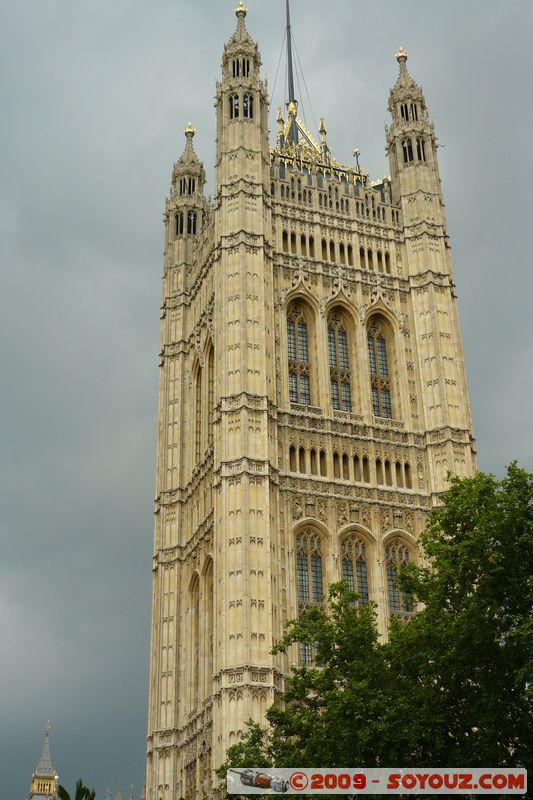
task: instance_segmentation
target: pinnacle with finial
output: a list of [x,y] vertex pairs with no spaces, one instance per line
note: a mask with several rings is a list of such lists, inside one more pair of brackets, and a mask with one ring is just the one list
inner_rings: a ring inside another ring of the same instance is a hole
[[240,17],[244,18],[247,14],[248,10],[243,1],[244,0],[239,0],[239,4],[235,9],[236,16],[240,18]]
[[396,54],[396,58],[399,64],[400,63],[401,64],[406,62],[408,57],[408,53],[404,50],[403,46],[400,46],[400,48]]
[[193,126],[191,122],[189,122],[184,130],[184,132],[187,138],[189,137],[193,138],[196,132],[196,130]]

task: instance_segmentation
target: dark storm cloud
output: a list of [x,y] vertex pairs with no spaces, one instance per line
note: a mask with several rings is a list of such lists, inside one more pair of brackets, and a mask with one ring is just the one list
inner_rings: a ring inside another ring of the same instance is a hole
[[[163,203],[172,164],[183,148],[183,128],[190,118],[198,130],[195,143],[213,186],[214,142],[213,98],[223,44],[235,28],[231,2],[169,0],[68,3],[63,0],[29,0],[0,8],[0,98],[2,113],[0,172],[0,249],[2,268],[2,557],[0,561],[0,619],[3,628],[0,751],[10,766],[4,789],[7,798],[24,798],[40,750],[44,720],[53,719],[52,754],[63,781],[71,787],[79,774],[95,786],[101,799],[118,778],[139,784],[143,774],[148,662],[151,546]],[[449,223],[480,466],[499,473],[513,457],[532,470],[531,417],[532,375],[531,312],[531,157],[530,48],[532,9],[530,2],[383,0],[367,3],[339,0],[326,6],[317,0],[293,0],[293,28],[313,108],[300,87],[308,124],[325,116],[330,146],[338,159],[349,163],[355,146],[373,179],[389,173],[383,148],[388,93],[398,74],[394,54],[400,43],[410,52],[409,70],[423,87],[441,144],[439,155]],[[249,0],[248,28],[259,43],[272,92],[283,36],[283,2]],[[283,103],[283,59],[272,101],[273,111]]]

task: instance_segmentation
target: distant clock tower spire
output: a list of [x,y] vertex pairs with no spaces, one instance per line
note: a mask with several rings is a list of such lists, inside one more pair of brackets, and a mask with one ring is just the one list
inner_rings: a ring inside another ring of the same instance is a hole
[[47,722],[45,728],[45,734],[41,756],[32,777],[29,800],[43,800],[52,798],[54,800],[58,797],[57,790],[57,786],[58,776],[55,771],[52,764],[49,746],[49,735],[51,727],[50,722]]

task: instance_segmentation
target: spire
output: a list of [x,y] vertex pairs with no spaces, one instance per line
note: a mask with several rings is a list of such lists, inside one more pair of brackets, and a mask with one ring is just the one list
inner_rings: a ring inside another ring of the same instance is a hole
[[288,73],[288,104],[292,103],[296,104],[294,85],[293,60],[292,57],[292,36],[290,16],[290,5],[289,0],[286,0],[286,13],[287,27],[286,31],[287,35],[287,51]]
[[49,720],[45,727],[45,734],[42,752],[34,774],[39,777],[55,777],[55,771],[52,764],[49,747],[49,734],[51,727]]
[[286,27],[287,49],[288,95],[288,100],[287,107],[290,124],[287,138],[295,144],[297,144],[299,139],[298,132],[298,127],[296,122],[297,114],[297,101],[295,97],[292,46],[292,34],[290,16],[290,5],[289,0],[286,0]]

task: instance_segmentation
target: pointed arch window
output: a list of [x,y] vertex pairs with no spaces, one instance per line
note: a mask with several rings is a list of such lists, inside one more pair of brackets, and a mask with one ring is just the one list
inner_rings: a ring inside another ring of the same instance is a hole
[[412,142],[410,138],[402,140],[402,150],[404,163],[412,163],[414,159],[413,150],[413,146]]
[[254,113],[254,100],[253,95],[249,94],[243,94],[243,117],[249,119],[253,119]]
[[188,212],[187,221],[187,233],[190,235],[196,235],[197,221],[197,217],[196,212],[192,210]]
[[290,307],[287,320],[289,396],[290,402],[306,405],[310,405],[311,401],[309,348],[309,331],[307,319],[302,308],[296,304]]
[[229,109],[230,119],[235,119],[239,118],[239,94],[233,94],[229,96]]
[[341,544],[342,572],[342,578],[347,582],[349,590],[358,594],[359,598],[358,601],[360,605],[364,606],[368,605],[369,597],[367,567],[366,545],[357,535],[353,534],[343,540]]
[[334,410],[352,411],[351,390],[351,379],[349,355],[349,343],[347,327],[341,314],[334,312],[328,320],[328,343],[330,374],[331,400]]
[[395,539],[387,545],[385,553],[389,610],[390,614],[400,616],[404,614],[409,614],[413,612],[413,601],[410,595],[400,590],[398,584],[398,578],[399,570],[408,564],[410,559],[409,547],[400,539]]
[[392,418],[392,406],[391,393],[392,385],[389,370],[389,362],[386,333],[386,322],[379,317],[373,317],[369,324],[367,335],[369,360],[372,404],[373,412],[377,417]]
[[297,587],[298,602],[300,611],[304,610],[309,604],[317,603],[322,599],[324,592],[322,553],[322,544],[320,534],[312,529],[307,529],[296,535],[296,555]]
[[175,220],[175,224],[176,228],[175,230],[176,236],[181,236],[184,232],[184,216],[182,211],[176,213]]
[[191,671],[190,680],[190,706],[192,710],[197,707],[199,693],[198,691],[200,655],[200,611],[199,607],[200,603],[200,591],[198,574],[196,574],[193,579],[190,590],[189,606],[190,622],[189,628],[190,634],[191,661],[190,662]]
[[207,423],[208,427],[208,445],[211,446],[213,444],[214,434],[213,428],[214,424],[214,352],[212,344],[208,351],[207,362],[208,397],[208,407],[207,411],[208,415]]
[[195,381],[195,462],[198,463],[201,457],[202,452],[202,374],[200,366],[198,366]]
[[417,154],[418,160],[424,162],[426,161],[425,142],[423,138],[417,138],[416,143]]

